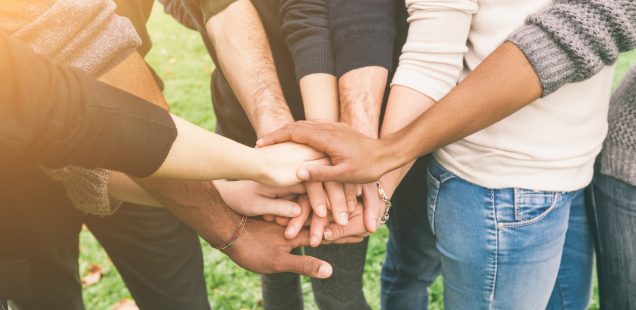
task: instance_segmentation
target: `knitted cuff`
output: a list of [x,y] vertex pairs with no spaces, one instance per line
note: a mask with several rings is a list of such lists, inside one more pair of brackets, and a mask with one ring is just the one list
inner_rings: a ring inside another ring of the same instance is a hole
[[394,49],[392,36],[383,35],[384,32],[378,30],[373,32],[363,33],[359,33],[354,37],[349,37],[346,44],[341,46],[335,51],[336,67],[336,73],[338,78],[352,70],[369,66],[379,66],[391,71],[393,67],[393,59]]
[[86,214],[105,216],[111,215],[120,207],[121,202],[110,198],[108,192],[108,185],[110,177],[110,171],[102,169],[88,169],[72,166],[56,169],[51,169],[44,167],[40,168],[53,180],[63,183],[67,197],[74,207]]
[[604,149],[601,155],[601,174],[608,175],[614,177],[632,185],[636,186],[636,150],[622,147],[605,142]]
[[335,74],[335,66],[332,48],[330,40],[321,40],[314,41],[303,41],[303,45],[298,46],[293,56],[296,76],[298,80],[307,75],[317,73]]
[[568,53],[545,31],[540,27],[536,25],[526,25],[507,39],[519,47],[533,67],[539,78],[543,89],[542,98],[554,92],[569,81],[573,79],[576,71],[576,66],[573,60],[568,57]]

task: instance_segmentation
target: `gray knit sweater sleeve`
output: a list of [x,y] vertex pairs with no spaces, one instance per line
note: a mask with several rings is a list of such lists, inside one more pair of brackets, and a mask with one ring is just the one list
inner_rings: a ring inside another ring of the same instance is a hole
[[624,78],[621,84],[612,97],[608,117],[609,128],[601,156],[601,173],[607,175],[611,176],[633,185],[636,186],[636,66],[633,66],[630,71]]
[[515,44],[523,51],[539,77],[543,88],[543,96],[547,96],[565,84],[585,80],[599,72],[604,66],[613,64],[617,59],[620,52],[636,48],[636,1],[632,0],[555,0],[553,5],[541,12],[528,17],[524,26],[511,36],[508,40]]

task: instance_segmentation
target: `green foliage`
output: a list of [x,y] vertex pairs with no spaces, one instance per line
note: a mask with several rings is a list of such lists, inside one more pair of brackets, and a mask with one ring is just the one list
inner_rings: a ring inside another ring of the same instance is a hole
[[[214,67],[201,41],[198,33],[185,29],[163,13],[160,7],[156,7],[149,23],[149,27],[154,46],[147,59],[165,83],[165,95],[173,110],[178,115],[210,130],[214,129],[215,120],[211,106],[209,86],[211,73]],[[259,276],[241,269],[219,252],[211,249],[203,240],[202,245],[204,250],[205,274],[210,302],[213,309],[262,309]],[[81,246],[80,269],[83,275],[91,262],[102,266],[105,273],[100,282],[84,289],[84,297],[87,309],[109,309],[118,301],[125,298],[131,298],[117,271],[99,244],[88,231],[82,231],[81,236]],[[388,232],[384,227],[371,237],[364,277],[364,292],[373,309],[379,309],[380,271],[385,255],[385,243]],[[440,277],[430,289],[430,310],[443,309],[442,296],[442,282]],[[622,56],[617,67],[615,83],[625,74],[630,64],[636,62],[636,51]],[[303,291],[306,303],[306,309],[316,309],[308,279],[303,279]],[[598,309],[597,294],[596,288],[591,309]]]

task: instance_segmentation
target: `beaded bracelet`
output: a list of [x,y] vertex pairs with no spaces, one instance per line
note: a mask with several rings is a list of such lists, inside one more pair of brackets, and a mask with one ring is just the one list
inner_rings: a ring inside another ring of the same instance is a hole
[[240,223],[238,225],[233,234],[222,246],[218,247],[214,247],[214,248],[222,251],[230,247],[238,238],[246,226],[247,218],[246,216],[243,216]]

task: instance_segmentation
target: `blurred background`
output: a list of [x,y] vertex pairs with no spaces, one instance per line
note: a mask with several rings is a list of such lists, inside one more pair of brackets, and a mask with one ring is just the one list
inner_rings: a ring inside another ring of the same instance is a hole
[[[210,77],[214,67],[197,32],[186,29],[163,12],[161,5],[156,4],[148,26],[153,42],[153,47],[146,59],[165,82],[164,94],[174,113],[207,129],[214,130],[215,119],[210,102]],[[82,229],[80,245],[80,270],[84,285],[84,301],[87,309],[135,309],[134,302],[115,268],[102,248],[88,230]],[[220,252],[214,250],[206,243],[202,241],[205,264],[205,275],[210,303],[213,309],[262,309],[259,276],[238,267]],[[387,235],[386,227],[382,227],[378,232],[371,236],[364,279],[366,297],[373,309],[379,309],[379,281],[381,265],[385,255],[384,245]],[[636,51],[621,55],[613,84],[616,86],[631,64],[636,63]],[[443,309],[442,300],[442,285],[440,277],[431,288],[429,310]],[[305,299],[305,309],[318,309],[314,303],[309,280],[303,279],[303,288]],[[591,309],[598,309],[596,286]]]

